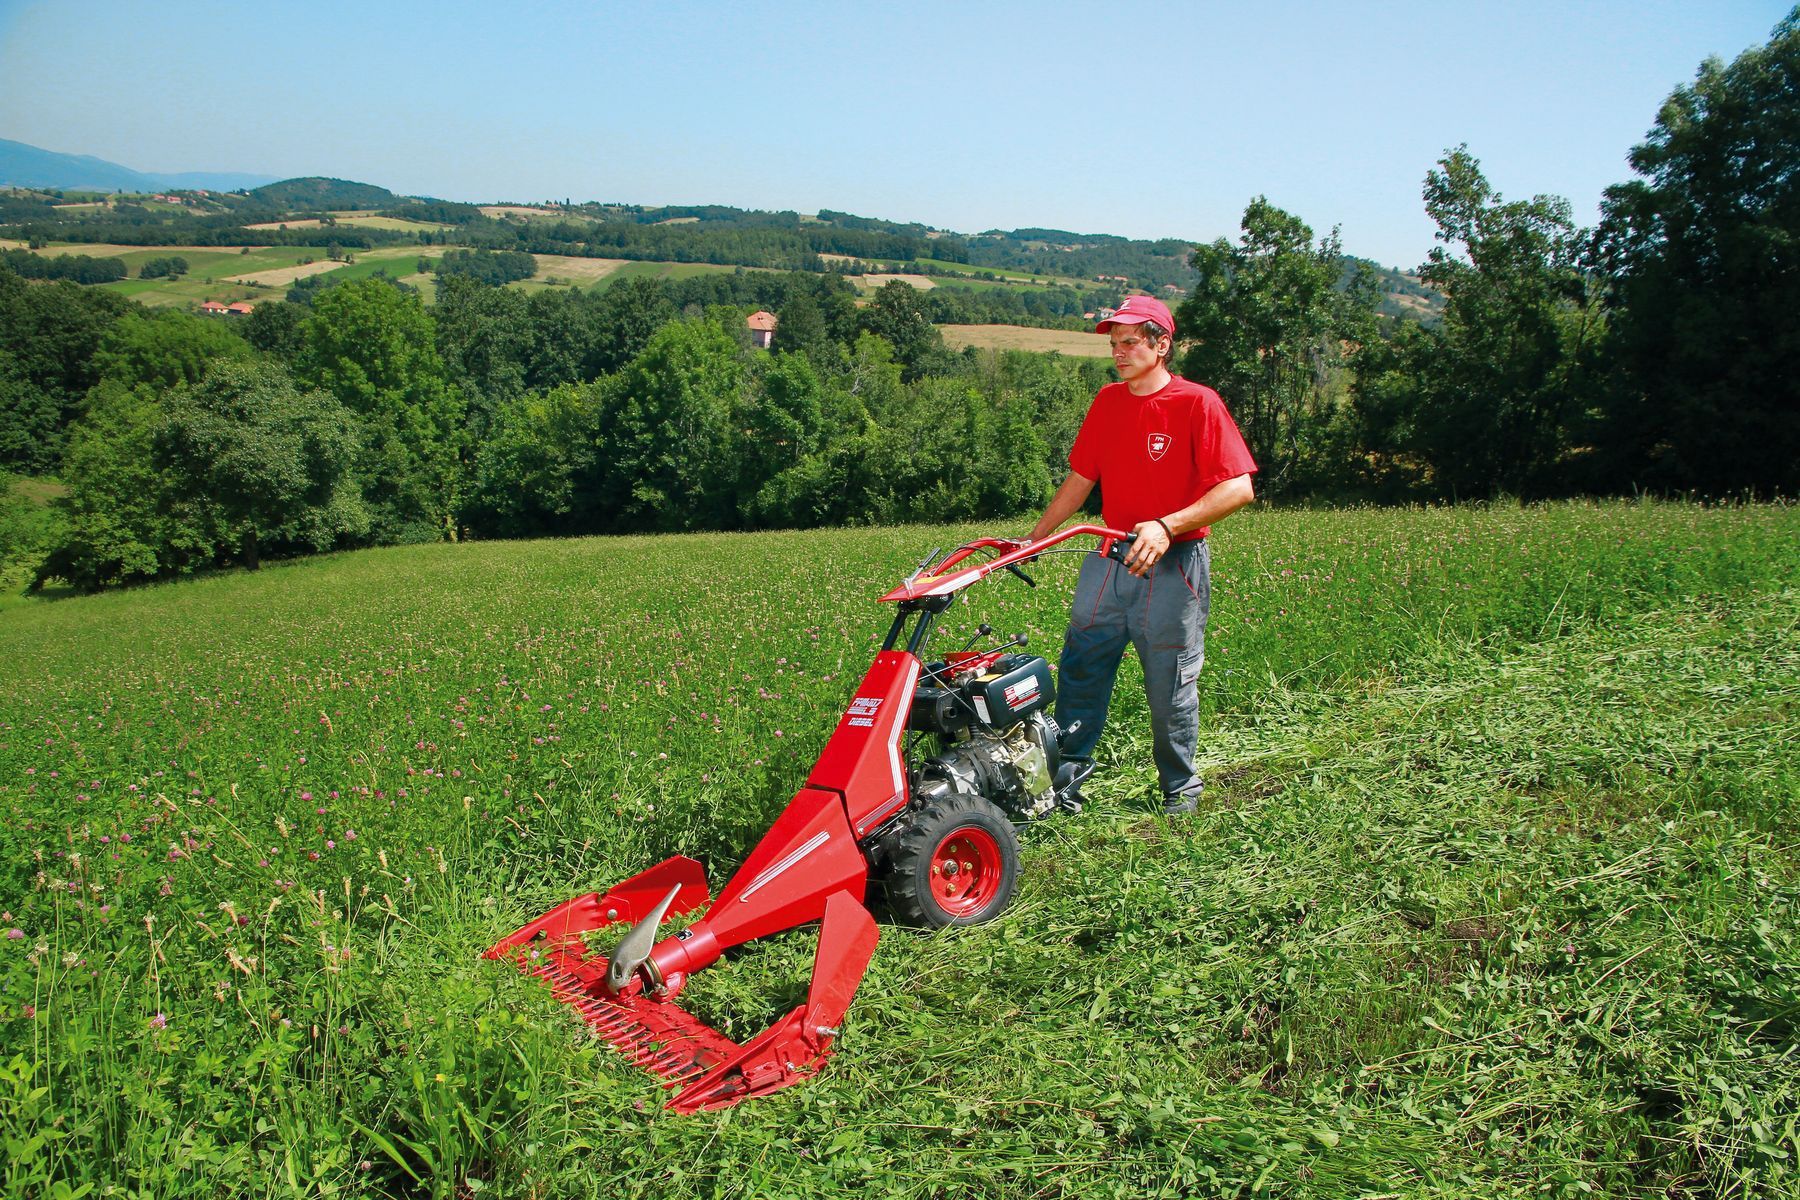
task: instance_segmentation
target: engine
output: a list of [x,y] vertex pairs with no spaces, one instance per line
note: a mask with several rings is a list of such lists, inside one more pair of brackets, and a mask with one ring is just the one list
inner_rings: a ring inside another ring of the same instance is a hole
[[908,724],[915,731],[935,735],[940,751],[917,765],[911,776],[915,800],[962,793],[984,797],[1020,820],[1046,816],[1057,804],[1056,786],[1060,770],[1059,729],[1047,711],[1054,699],[1054,684],[1045,658],[1010,654],[997,660],[986,671],[956,673],[955,665],[933,665],[928,676],[934,683],[916,688]]

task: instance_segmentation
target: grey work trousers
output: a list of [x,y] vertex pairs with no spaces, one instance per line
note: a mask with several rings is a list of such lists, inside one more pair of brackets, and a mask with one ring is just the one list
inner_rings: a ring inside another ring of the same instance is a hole
[[1210,604],[1210,550],[1204,539],[1174,544],[1145,578],[1131,575],[1122,564],[1095,553],[1083,559],[1059,666],[1057,723],[1066,733],[1062,751],[1068,756],[1091,757],[1104,726],[1124,649],[1129,640],[1142,665],[1153,728],[1154,759],[1164,797],[1199,793],[1203,786],[1193,763],[1198,737],[1197,681],[1204,657],[1204,636]]

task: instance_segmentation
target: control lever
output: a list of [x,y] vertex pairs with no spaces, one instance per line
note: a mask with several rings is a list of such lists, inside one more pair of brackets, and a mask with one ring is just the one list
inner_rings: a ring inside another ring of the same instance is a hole
[[961,649],[966,652],[977,640],[989,636],[993,631],[992,625],[982,621],[977,627],[975,633]]
[[1037,586],[1034,580],[1023,572],[1017,564],[1009,564],[1004,568],[1034,589]]
[[1128,533],[1123,536],[1113,540],[1105,553],[1107,557],[1121,563],[1125,561],[1127,552],[1137,538],[1136,533]]

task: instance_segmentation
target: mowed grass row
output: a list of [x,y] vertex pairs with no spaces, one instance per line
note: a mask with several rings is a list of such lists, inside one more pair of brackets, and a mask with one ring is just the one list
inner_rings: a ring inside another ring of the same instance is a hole
[[[723,880],[793,791],[887,626],[874,597],[928,550],[974,531],[910,529],[463,545],[374,551],[0,613],[0,1125],[15,1142],[6,1194],[91,1182],[147,1195],[450,1194],[460,1185],[511,1195],[737,1195],[853,1191],[1042,1195],[1275,1194],[1777,1194],[1793,1185],[1794,858],[1796,514],[1787,507],[1589,506],[1242,515],[1219,529],[1206,692],[1212,806],[1189,823],[1151,817],[1144,708],[1128,666],[1094,806],[1028,832],[1020,904],[994,926],[927,937],[887,928],[830,1070],[811,1085],[719,1115],[662,1119],[655,1085],[582,1038],[577,1023],[529,980],[473,956],[546,906],[682,851]],[[689,1003],[736,1037],[754,1033],[803,994],[813,937],[800,931],[702,973]],[[951,635],[984,619],[1055,654],[1075,562],[1045,557],[1035,592],[1004,578],[950,613]]]

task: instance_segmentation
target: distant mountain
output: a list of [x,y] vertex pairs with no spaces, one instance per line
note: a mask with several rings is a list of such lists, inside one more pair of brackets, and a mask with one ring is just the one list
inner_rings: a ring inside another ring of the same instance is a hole
[[166,174],[142,172],[91,156],[63,154],[0,138],[0,185],[68,190],[126,191],[135,192],[192,189],[227,191],[252,188],[276,181],[277,177],[230,173],[196,172]]
[[401,201],[393,192],[375,185],[322,177],[303,177],[274,182],[253,189],[252,196],[275,208],[291,211],[325,211],[392,207]]

